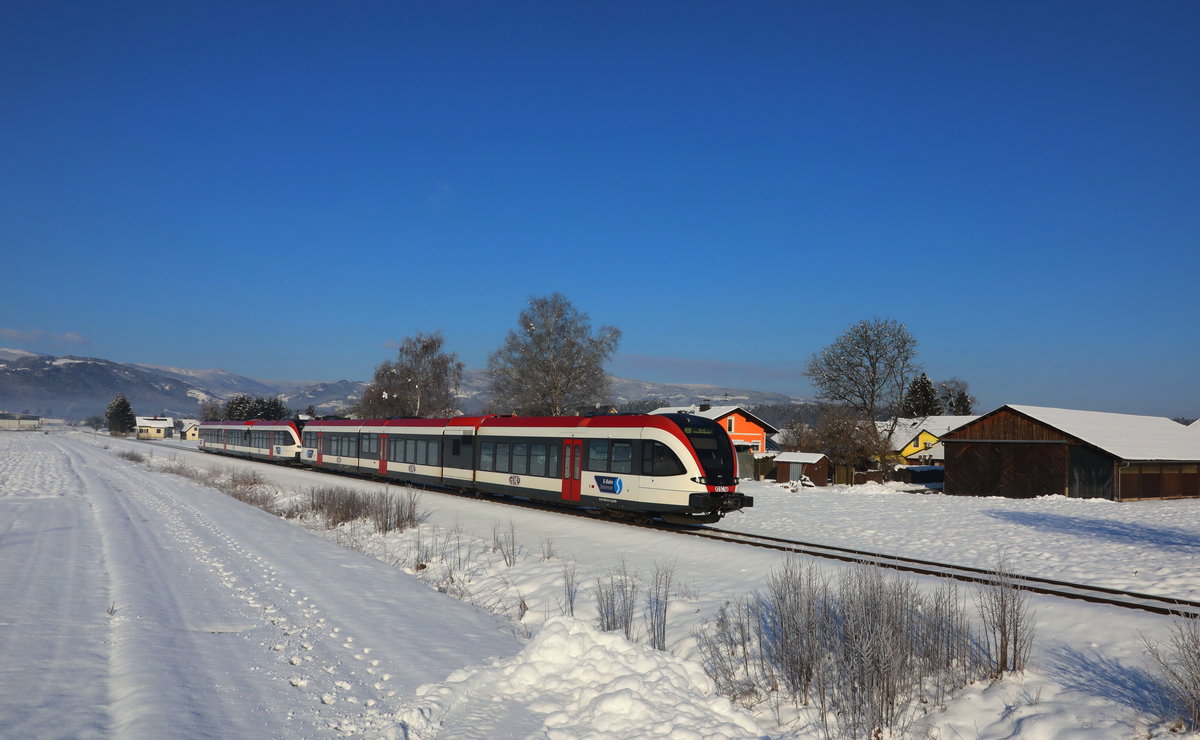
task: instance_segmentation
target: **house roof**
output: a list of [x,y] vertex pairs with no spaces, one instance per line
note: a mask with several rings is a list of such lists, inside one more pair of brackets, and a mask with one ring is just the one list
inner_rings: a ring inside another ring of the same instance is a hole
[[150,428],[171,428],[174,424],[174,419],[167,417],[145,417],[139,416],[135,418],[136,426]]
[[719,420],[735,412],[739,413],[758,424],[770,435],[781,431],[774,426],[740,406],[713,406],[701,411],[699,406],[694,405],[687,407],[672,406],[655,409],[649,413],[653,414],[686,413],[714,420]]
[[820,453],[794,452],[785,452],[775,456],[776,462],[812,464],[818,462],[827,456]]
[[1114,413],[1074,410],[1009,404],[991,413],[1008,408],[1043,423],[1123,460],[1132,461],[1200,461],[1200,435],[1168,418]]
[[[898,419],[890,440],[890,449],[900,451],[918,437],[921,432],[925,431],[937,438],[941,438],[950,431],[973,421],[980,417],[973,415],[946,415],[917,418],[902,418]],[[880,434],[886,434],[892,422],[876,422]]]

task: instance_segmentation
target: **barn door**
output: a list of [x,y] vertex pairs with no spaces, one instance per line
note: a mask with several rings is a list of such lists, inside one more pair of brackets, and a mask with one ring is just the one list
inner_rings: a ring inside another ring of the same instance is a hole
[[581,501],[581,476],[583,447],[582,440],[576,440],[569,439],[563,441],[562,460],[562,501]]

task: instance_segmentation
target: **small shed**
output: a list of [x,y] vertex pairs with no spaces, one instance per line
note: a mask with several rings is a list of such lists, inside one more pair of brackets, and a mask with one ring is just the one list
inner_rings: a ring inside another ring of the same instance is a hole
[[941,440],[945,450],[945,493],[1023,498],[1051,495],[1118,500],[1200,497],[1200,434],[1164,417],[1157,417],[1015,405],[1006,405],[946,434]]
[[779,453],[775,458],[776,470],[776,481],[781,483],[799,480],[803,476],[807,476],[815,486],[829,486],[830,474],[830,461],[824,454],[818,453],[792,452]]

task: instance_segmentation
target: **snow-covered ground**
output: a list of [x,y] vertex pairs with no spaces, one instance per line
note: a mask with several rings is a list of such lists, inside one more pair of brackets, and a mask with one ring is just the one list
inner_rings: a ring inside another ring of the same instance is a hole
[[[815,737],[802,716],[734,706],[718,695],[700,666],[694,630],[724,604],[763,589],[767,574],[782,561],[775,553],[429,492],[420,493],[421,527],[383,537],[363,522],[313,534],[299,522],[270,515],[184,477],[160,471],[170,465],[258,470],[283,500],[332,481],[323,474],[206,456],[193,450],[78,434],[0,434],[0,737],[555,737]],[[746,483],[757,505],[718,526],[987,567],[1001,554],[1015,571],[1200,600],[1200,501],[1114,503],[1050,498],[1022,501],[909,494],[887,486],[791,490],[768,483]],[[1029,668],[1023,675],[969,686],[922,724],[921,736],[941,738],[1124,738],[1166,735],[1144,640],[1165,641],[1172,619],[1044,597],[1032,598],[1038,629]],[[673,569],[666,652],[651,649],[640,619],[633,638],[596,630],[595,581],[621,567],[649,582],[656,569]],[[338,477],[332,483],[377,492],[382,484]],[[152,457],[144,466],[116,457],[126,448]],[[577,584],[573,617],[565,586]],[[821,563],[833,575],[848,566]]]

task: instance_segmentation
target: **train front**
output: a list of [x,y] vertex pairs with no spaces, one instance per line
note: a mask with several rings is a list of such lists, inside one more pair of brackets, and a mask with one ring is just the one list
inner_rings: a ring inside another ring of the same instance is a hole
[[753,498],[737,492],[737,461],[735,449],[725,429],[714,420],[689,414],[663,414],[677,425],[690,446],[694,463],[699,466],[698,474],[689,479],[703,491],[690,493],[688,507],[693,514],[682,517],[663,516],[663,520],[690,523],[709,523],[718,521],[726,513],[753,506]]

